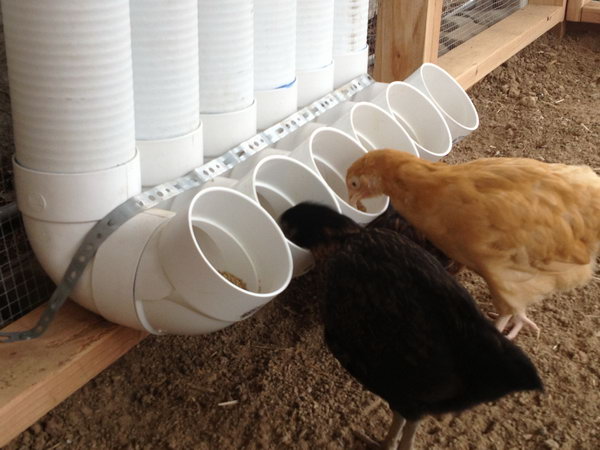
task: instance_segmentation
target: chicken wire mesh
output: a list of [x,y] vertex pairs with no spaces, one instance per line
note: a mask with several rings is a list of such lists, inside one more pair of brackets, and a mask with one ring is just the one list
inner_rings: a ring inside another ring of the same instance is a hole
[[510,15],[514,12],[526,6],[528,2],[527,0],[444,0],[442,10],[442,18],[440,34],[439,56],[460,45],[489,27]]
[[12,131],[5,51],[2,23],[2,15],[0,10],[0,329],[22,316],[49,298],[53,288],[52,283],[42,270],[31,249],[24,228],[22,220],[15,203],[11,161],[14,150]]

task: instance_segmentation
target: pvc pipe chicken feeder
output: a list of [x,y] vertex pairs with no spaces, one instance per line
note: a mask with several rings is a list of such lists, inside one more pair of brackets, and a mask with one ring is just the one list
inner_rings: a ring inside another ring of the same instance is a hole
[[391,113],[398,122],[409,134],[416,144],[420,157],[432,161],[436,161],[445,156],[451,151],[452,139],[448,126],[442,114],[435,105],[427,96],[411,85],[401,81],[397,81],[390,84],[370,102],[380,106]]
[[[184,212],[176,214],[153,239],[156,243],[141,260],[141,272],[136,279],[136,302],[141,302],[147,321],[153,329],[168,333],[180,334],[179,324],[159,313],[166,308],[150,308],[146,306],[159,302],[178,305],[186,308],[190,314],[184,325],[186,334],[205,333],[249,317],[286,288],[292,277],[292,260],[287,240],[273,218],[254,201],[239,192],[224,187],[210,187],[202,190],[195,195]],[[152,265],[146,258],[160,262],[162,271],[148,270]],[[198,313],[205,319],[197,323],[195,317]]]
[[347,215],[357,222],[364,224],[371,221],[384,212],[388,205],[390,199],[384,195],[363,201],[366,211],[361,211],[350,205],[345,179],[347,170],[353,163],[367,152],[356,140],[346,133],[335,128],[323,127],[314,131],[306,141],[290,153],[290,157],[299,161],[321,176],[321,177],[335,194],[343,214]]
[[349,113],[330,126],[346,132],[360,142],[365,149],[369,150],[389,148],[407,152],[415,156],[420,157],[415,143],[406,130],[396,121],[392,115],[380,107],[374,104],[366,102],[359,102],[352,105]]
[[431,63],[425,63],[404,81],[413,86],[428,96],[440,111],[449,127],[453,143],[457,143],[479,127],[479,119],[477,111],[470,98],[463,88],[450,74],[440,67]]
[[[250,173],[241,178],[235,188],[260,204],[274,219],[278,220],[282,213],[291,207],[303,201],[312,201],[328,206],[337,211],[342,212],[333,193],[320,177],[304,165],[288,157],[274,155],[261,160]],[[287,239],[292,256],[294,268],[293,276],[298,276],[307,272],[314,264],[314,259],[310,251],[299,246]]]

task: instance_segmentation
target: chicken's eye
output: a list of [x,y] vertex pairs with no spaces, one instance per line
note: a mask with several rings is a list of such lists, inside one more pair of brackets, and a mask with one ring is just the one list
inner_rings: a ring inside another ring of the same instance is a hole
[[360,184],[358,180],[359,179],[353,178],[349,181],[350,186],[354,189],[358,189],[360,185]]

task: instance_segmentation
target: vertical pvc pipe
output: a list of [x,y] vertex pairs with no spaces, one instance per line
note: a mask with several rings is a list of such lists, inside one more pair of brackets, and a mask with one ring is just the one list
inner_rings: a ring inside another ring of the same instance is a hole
[[[255,134],[256,130],[256,106],[254,100],[254,0],[198,0],[199,44],[199,76],[201,120],[204,126],[204,156],[211,157],[219,155]],[[235,127],[230,126],[235,123]]]
[[[140,168],[135,146],[135,137],[129,0],[90,0],[86,1],[60,0],[45,1],[27,0],[3,0],[2,4],[16,149],[14,171],[17,200],[32,247],[43,268],[55,282],[61,279],[82,239],[94,225],[115,207],[140,191]],[[97,311],[91,288],[91,264],[85,270],[70,297],[91,310]]]
[[297,105],[295,77],[296,65],[295,57],[296,51],[296,0],[255,0],[255,41],[254,45],[255,65],[255,93],[257,97],[258,119],[258,127],[262,129],[296,111]]
[[136,138],[146,140],[162,139],[180,136],[196,129],[199,123],[199,111],[198,20],[198,7],[197,0],[180,0],[176,2],[168,0],[131,0],[131,26],[136,129]]
[[50,172],[73,173],[107,169],[131,160],[135,154],[129,2],[125,0],[102,0],[79,2],[68,0],[54,0],[47,2],[32,0],[4,0],[2,4],[17,161],[27,168]]
[[202,140],[200,122],[198,45],[198,0],[183,0],[175,2],[168,0],[131,0],[131,24],[136,133],[141,160],[143,185],[152,186],[183,175],[203,163]]
[[296,72],[298,83],[298,106],[304,106],[333,90],[333,34],[334,12],[334,0],[297,0],[296,64]]
[[366,72],[368,68],[368,50],[367,43],[369,0],[335,0],[333,51],[335,66],[335,74],[334,85],[338,87],[359,75]]

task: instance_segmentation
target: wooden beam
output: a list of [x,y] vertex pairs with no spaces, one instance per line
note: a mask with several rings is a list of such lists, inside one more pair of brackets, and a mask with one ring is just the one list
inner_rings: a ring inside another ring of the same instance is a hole
[[[33,340],[0,345],[0,358],[2,362],[0,370],[0,448],[6,444],[133,347],[145,337],[146,333],[113,324],[73,303],[69,300],[59,312],[45,335]],[[35,325],[45,304],[7,327],[2,331],[12,331],[28,329]]]
[[590,1],[584,5],[581,11],[581,22],[592,23],[600,23],[600,2],[596,1]]
[[425,62],[435,62],[437,58],[441,24],[442,0],[380,0],[378,10],[375,57],[374,78],[379,81],[388,82],[404,79]]
[[498,66],[546,32],[564,20],[565,4],[558,6],[553,6],[530,4],[442,56],[437,63],[446,70],[466,89],[470,87]]
[[582,9],[584,4],[590,0],[568,0],[567,4],[566,19],[568,21],[572,21],[577,22],[581,21],[581,15]]

